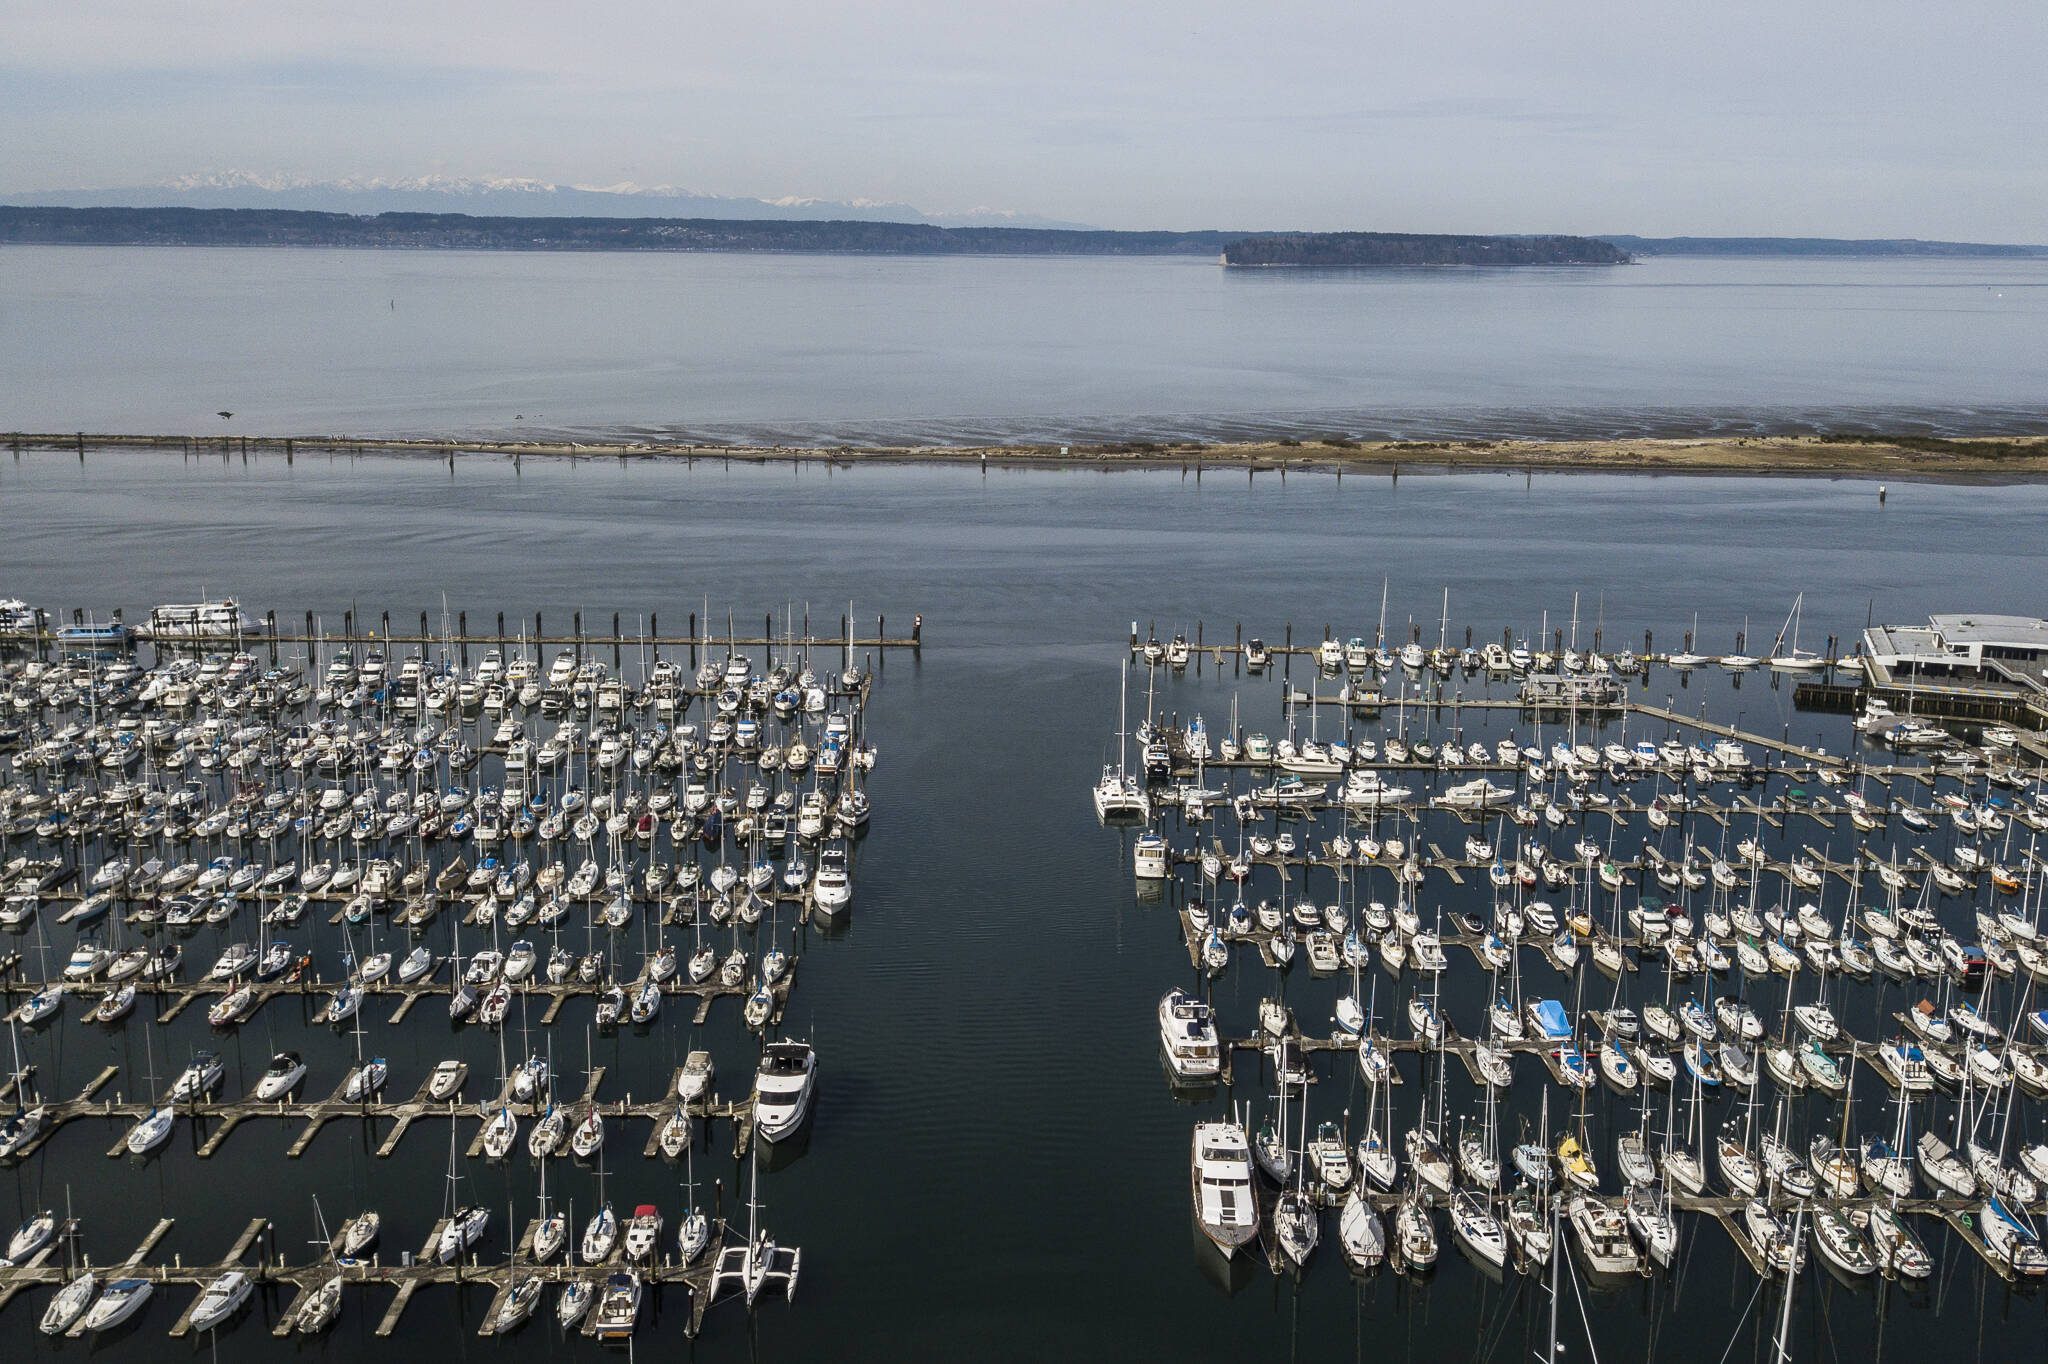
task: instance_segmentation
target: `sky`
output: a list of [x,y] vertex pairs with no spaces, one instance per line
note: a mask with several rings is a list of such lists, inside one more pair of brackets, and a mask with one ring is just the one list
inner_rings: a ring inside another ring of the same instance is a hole
[[139,185],[186,174],[234,171],[336,177],[519,176],[580,185],[665,184],[718,195],[889,200],[943,213],[990,207],[1109,227],[1892,236],[2038,242],[2048,238],[2048,90],[2036,68],[2048,45],[2048,5],[1976,0],[1718,0],[1714,3],[1500,0],[1306,2],[878,0],[705,5],[702,0],[298,2],[0,0],[0,192]]

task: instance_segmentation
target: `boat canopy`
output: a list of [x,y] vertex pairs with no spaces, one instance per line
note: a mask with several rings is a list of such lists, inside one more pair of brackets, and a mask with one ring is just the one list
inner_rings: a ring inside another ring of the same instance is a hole
[[1548,1038],[1554,1040],[1568,1039],[1574,1034],[1562,1004],[1555,1000],[1542,1000],[1535,1005],[1535,1014],[1540,1027]]

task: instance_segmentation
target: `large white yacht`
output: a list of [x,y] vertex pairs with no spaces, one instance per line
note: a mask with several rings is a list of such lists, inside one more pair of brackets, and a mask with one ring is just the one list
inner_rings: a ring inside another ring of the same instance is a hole
[[766,1044],[756,1078],[754,1101],[755,1130],[762,1140],[773,1143],[790,1136],[800,1128],[808,1116],[815,1090],[816,1058],[812,1048],[803,1042],[782,1041]]
[[1209,1005],[1175,987],[1161,998],[1158,1008],[1160,1034],[1170,1064],[1175,1074],[1183,1079],[1214,1079],[1220,1074],[1220,1047],[1212,1010]]
[[232,597],[212,602],[161,605],[152,610],[149,622],[149,633],[154,638],[173,642],[182,639],[233,639],[262,632],[264,625],[245,613]]
[[1227,1258],[1256,1237],[1259,1223],[1258,1204],[1253,1184],[1250,1151],[1243,1127],[1235,1121],[1198,1123],[1194,1128],[1191,1155],[1191,1180],[1195,1215],[1204,1233]]
[[1156,832],[1148,831],[1139,835],[1133,846],[1133,859],[1135,876],[1142,880],[1164,880],[1168,874],[1168,852],[1166,840]]
[[814,875],[812,890],[814,905],[823,914],[828,917],[836,914],[850,902],[851,889],[847,855],[843,847],[829,847],[820,852],[818,868]]

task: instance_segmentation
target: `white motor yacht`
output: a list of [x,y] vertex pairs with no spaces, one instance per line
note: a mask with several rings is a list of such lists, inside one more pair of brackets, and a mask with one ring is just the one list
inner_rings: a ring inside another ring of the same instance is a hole
[[250,1299],[255,1283],[244,1270],[229,1270],[208,1284],[190,1314],[189,1325],[192,1330],[201,1332],[211,1330],[227,1321]]
[[1257,1235],[1259,1222],[1258,1202],[1253,1185],[1249,1146],[1242,1126],[1233,1121],[1200,1123],[1195,1125],[1191,1153],[1191,1181],[1195,1215],[1204,1233],[1227,1259]]
[[756,1077],[754,1100],[755,1133],[770,1144],[789,1137],[803,1126],[810,1110],[816,1085],[816,1055],[807,1042],[777,1041],[764,1046]]
[[1160,1036],[1170,1064],[1176,1076],[1183,1079],[1214,1079],[1220,1074],[1220,1047],[1212,1010],[1208,1004],[1175,987],[1162,996],[1158,1008]]

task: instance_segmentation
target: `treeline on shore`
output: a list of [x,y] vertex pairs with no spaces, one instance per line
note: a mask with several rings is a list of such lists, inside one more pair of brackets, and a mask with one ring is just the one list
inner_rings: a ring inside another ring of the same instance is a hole
[[1609,265],[1648,255],[2015,258],[2048,256],[2048,247],[1899,239],[1426,234],[1378,232],[1137,231],[1006,227],[942,227],[928,224],[848,220],[738,220],[705,218],[535,217],[396,212],[362,215],[307,210],[164,207],[56,207],[0,205],[0,244],[362,247],[396,249],[782,252],[932,255],[1196,256],[1242,267],[1282,266]]
[[1214,255],[1244,234],[1227,232],[1141,232],[983,227],[947,228],[923,224],[860,221],[487,217],[458,214],[385,213],[369,216],[300,210],[157,208],[59,208],[0,206],[0,242],[30,244],[383,247],[425,249],[744,251],[907,254]]
[[0,243],[27,244],[366,247],[402,249],[744,251],[923,255],[978,254],[1220,257],[1230,264],[1386,265],[1616,263],[1627,255],[1591,239],[1375,233],[1252,234],[1223,231],[1131,231],[939,226],[886,222],[686,219],[481,217],[457,214],[386,213],[368,216],[299,210],[158,208],[71,208],[0,206]]

